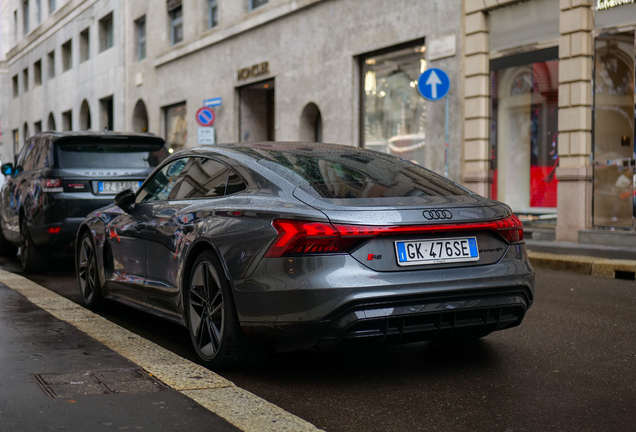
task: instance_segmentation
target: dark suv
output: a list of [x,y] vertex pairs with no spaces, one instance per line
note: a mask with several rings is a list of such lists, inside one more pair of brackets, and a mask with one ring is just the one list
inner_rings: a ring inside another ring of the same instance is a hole
[[2,165],[1,171],[7,178],[1,192],[0,255],[13,256],[20,245],[22,265],[26,273],[36,273],[45,270],[48,255],[52,249],[65,249],[72,245],[79,226],[87,214],[101,207],[111,204],[115,195],[122,190],[131,188],[136,190],[147,176],[168,154],[164,140],[151,134],[137,134],[106,132],[43,132],[28,139],[17,158],[15,165],[9,163]]

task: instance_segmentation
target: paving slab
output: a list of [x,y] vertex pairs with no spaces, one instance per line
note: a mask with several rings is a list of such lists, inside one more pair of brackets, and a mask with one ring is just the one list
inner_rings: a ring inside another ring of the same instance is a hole
[[3,432],[56,430],[85,431],[140,430],[165,431],[181,431],[202,430],[225,432],[238,431],[239,429],[185,395],[158,382],[146,375],[141,367],[80,331],[72,325],[56,318],[28,300],[21,294],[0,283],[0,428]]

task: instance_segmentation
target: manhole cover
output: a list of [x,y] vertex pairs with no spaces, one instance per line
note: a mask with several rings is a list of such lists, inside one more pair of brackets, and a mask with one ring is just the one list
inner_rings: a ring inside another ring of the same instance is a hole
[[152,376],[142,369],[129,369],[125,370],[103,371],[91,371],[80,373],[50,374],[34,374],[36,380],[49,396],[66,398],[87,395],[122,393],[140,393],[155,392],[169,389],[170,388]]

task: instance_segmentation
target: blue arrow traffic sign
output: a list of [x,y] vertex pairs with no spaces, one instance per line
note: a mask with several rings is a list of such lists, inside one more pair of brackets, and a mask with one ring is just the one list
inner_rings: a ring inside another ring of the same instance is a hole
[[417,86],[420,95],[426,99],[432,101],[437,101],[446,97],[450,89],[450,80],[447,74],[443,70],[435,68],[431,68],[422,73],[419,78]]

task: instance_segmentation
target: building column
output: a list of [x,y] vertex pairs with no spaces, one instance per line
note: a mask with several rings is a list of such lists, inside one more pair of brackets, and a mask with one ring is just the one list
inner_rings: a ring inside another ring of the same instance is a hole
[[487,16],[485,12],[486,6],[482,0],[466,0],[465,5],[465,51],[464,84],[464,145],[463,182],[464,186],[477,193],[484,196],[489,196],[490,156],[489,133],[490,120],[489,115],[489,46]]
[[557,222],[556,237],[557,241],[578,242],[578,231],[591,228],[592,172],[590,155],[592,150],[592,80],[593,66],[592,62],[593,48],[592,32],[594,28],[593,0],[560,0],[560,4],[559,79],[559,110],[558,121],[559,131],[558,148],[560,160],[557,170],[558,185]]

